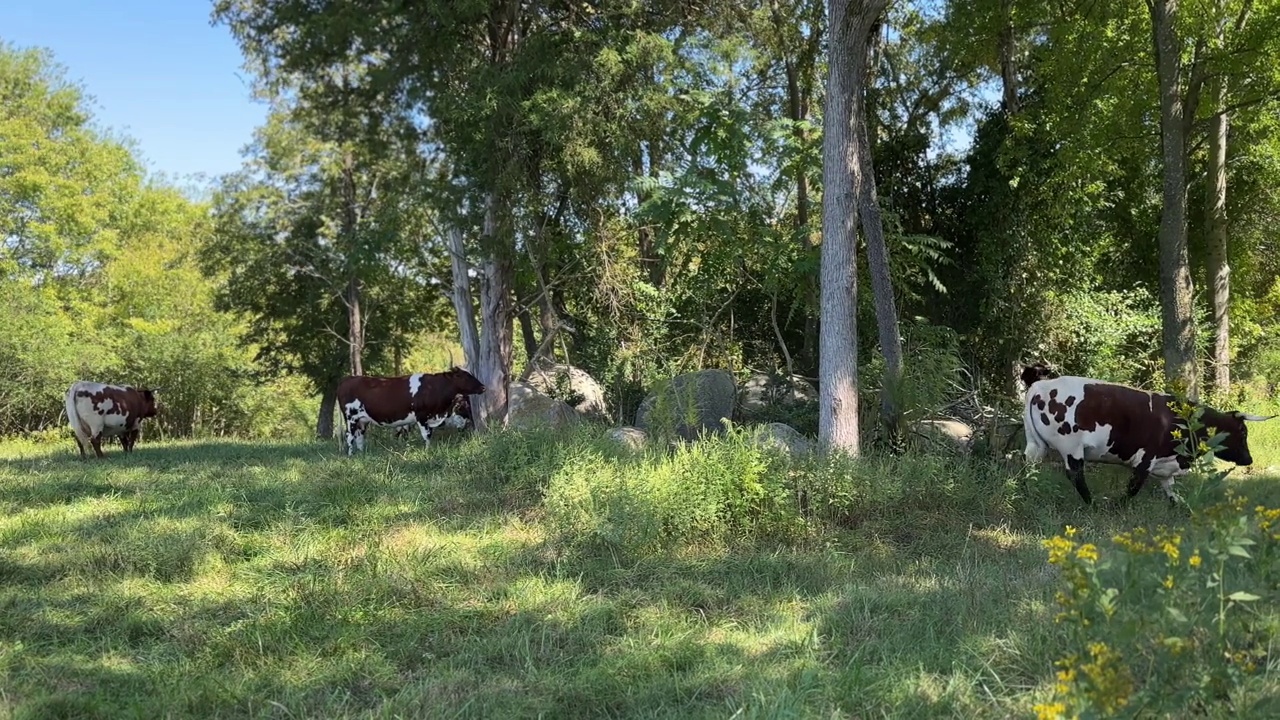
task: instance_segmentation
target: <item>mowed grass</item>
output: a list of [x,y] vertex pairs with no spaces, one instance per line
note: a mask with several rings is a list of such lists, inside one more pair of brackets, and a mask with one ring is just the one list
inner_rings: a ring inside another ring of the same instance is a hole
[[[1103,502],[1086,509],[1056,465],[1024,483],[1012,467],[947,458],[869,459],[851,511],[786,545],[745,536],[725,543],[692,543],[638,557],[565,550],[548,521],[540,489],[599,438],[506,434],[433,443],[431,450],[379,437],[366,455],[348,460],[330,443],[144,442],[128,457],[113,444],[105,461],[82,462],[71,445],[0,444],[0,717],[558,717],[1026,717],[1051,685],[1065,630],[1052,622],[1057,577],[1039,542],[1071,524],[1095,542],[1140,525],[1182,523],[1186,516],[1150,488],[1132,503]],[[1280,429],[1260,426],[1253,433],[1255,468],[1233,473],[1231,484],[1257,502],[1280,506],[1280,487],[1263,468],[1280,463]],[[1089,466],[1095,497],[1122,495],[1126,476]]]

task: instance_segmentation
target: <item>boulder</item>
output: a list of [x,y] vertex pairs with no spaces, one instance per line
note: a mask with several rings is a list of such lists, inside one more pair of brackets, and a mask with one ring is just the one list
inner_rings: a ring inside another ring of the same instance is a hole
[[559,428],[570,426],[580,421],[577,412],[565,402],[547,396],[525,383],[517,381],[510,384],[508,398],[508,426],[520,428],[547,427]]
[[565,364],[549,362],[543,359],[528,371],[527,385],[544,395],[562,400],[572,407],[581,415],[587,418],[607,422],[608,416],[603,387],[586,372],[577,367]]
[[622,426],[610,430],[607,434],[609,438],[628,450],[635,451],[642,450],[647,441],[647,435],[644,431],[634,427],[628,426]]
[[756,442],[766,447],[782,450],[793,456],[810,453],[815,449],[815,443],[790,426],[782,423],[769,423],[757,427],[755,434]]
[[764,416],[773,406],[794,406],[817,401],[818,394],[811,384],[803,378],[797,376],[781,377],[764,373],[754,373],[742,384],[737,395],[737,418],[743,422],[750,422]]
[[736,385],[731,374],[723,370],[708,369],[678,375],[663,384],[661,388],[644,399],[637,410],[635,426],[651,434],[658,428],[667,429],[685,440],[695,439],[700,432],[715,433],[724,431],[722,420],[733,418],[736,399]]
[[956,420],[944,419],[921,420],[918,425],[920,433],[932,441],[934,447],[943,447],[955,450],[963,454],[967,454],[971,451],[974,440],[974,430],[967,424]]

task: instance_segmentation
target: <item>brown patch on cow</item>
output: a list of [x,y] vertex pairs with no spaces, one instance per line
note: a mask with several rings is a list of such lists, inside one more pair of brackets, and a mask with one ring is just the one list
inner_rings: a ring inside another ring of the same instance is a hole
[[[1167,405],[1174,399],[1169,395],[1144,391],[1121,385],[1102,383],[1085,384],[1085,391],[1076,409],[1075,431],[1096,431],[1099,425],[1111,426],[1109,453],[1127,462],[1140,450],[1144,453],[1137,469],[1146,470],[1154,458],[1176,456],[1179,442],[1172,434],[1182,421]],[[1224,413],[1203,405],[1196,406],[1203,408],[1202,424],[1227,434],[1221,451],[1215,454],[1221,459],[1240,465],[1251,465],[1252,459],[1247,446],[1247,436],[1243,420],[1233,413]],[[1179,457],[1179,466],[1185,468],[1191,463],[1186,457]],[[1199,437],[1194,437],[1193,446],[1198,445]]]
[[1068,408],[1072,406],[1076,401],[1076,396],[1068,396],[1066,400],[1062,403]]
[[1044,410],[1046,406],[1045,402],[1041,395],[1037,394],[1032,397],[1031,404],[1039,410]]
[[1067,435],[1073,432],[1071,423],[1062,422],[1058,429],[1058,433],[1062,435]]
[[1047,426],[1050,425],[1050,419],[1047,414],[1041,412],[1040,416],[1042,423]]
[[1057,423],[1061,423],[1065,422],[1066,416],[1069,407],[1066,403],[1059,402],[1056,398],[1058,390],[1054,389],[1050,395],[1050,400],[1047,405],[1049,413]]

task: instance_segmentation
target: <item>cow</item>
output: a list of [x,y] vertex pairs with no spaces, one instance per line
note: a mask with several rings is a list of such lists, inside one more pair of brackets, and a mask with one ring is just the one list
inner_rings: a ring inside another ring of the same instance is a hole
[[136,388],[132,386],[120,386],[80,380],[72,384],[65,396],[65,409],[82,458],[87,458],[86,445],[91,445],[96,457],[106,457],[100,446],[104,438],[119,437],[124,452],[131,453],[140,435],[141,422],[146,418],[153,417],[159,413],[155,397],[160,388]]
[[484,393],[486,388],[475,376],[459,367],[439,373],[417,373],[405,376],[384,377],[376,376],[349,376],[342,379],[337,386],[337,400],[343,414],[348,457],[358,448],[363,452],[366,427],[371,424],[396,428],[416,424],[428,449],[433,429],[447,423],[456,428],[463,428],[471,421],[470,396]]
[[1020,376],[1025,388],[1029,388],[1035,382],[1042,379],[1051,379],[1059,377],[1058,373],[1050,368],[1043,362],[1038,362],[1030,366],[1024,365]]
[[[1127,497],[1135,497],[1151,474],[1158,478],[1166,495],[1172,503],[1174,478],[1186,475],[1193,459],[1176,452],[1181,441],[1174,435],[1187,432],[1180,417],[1171,409],[1172,396],[1079,376],[1063,376],[1035,380],[1026,390],[1023,420],[1027,443],[1024,453],[1028,463],[1043,461],[1050,449],[1058,451],[1077,491],[1086,504],[1093,503],[1083,471],[1085,460],[1132,467]],[[1196,402],[1192,405],[1203,410],[1199,423],[1226,435],[1215,456],[1240,466],[1252,465],[1245,423],[1269,420],[1275,416],[1258,416],[1236,411],[1222,412]],[[1199,448],[1204,429],[1186,441],[1196,459],[1202,455]]]

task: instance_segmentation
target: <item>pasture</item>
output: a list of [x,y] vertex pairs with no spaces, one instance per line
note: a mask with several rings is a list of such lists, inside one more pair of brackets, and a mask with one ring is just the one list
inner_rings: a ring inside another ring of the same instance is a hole
[[[1137,526],[1182,526],[1188,517],[1150,486],[1133,502],[1084,507],[1056,464],[1024,476],[1018,465],[921,455],[832,466],[798,466],[750,451],[733,439],[709,441],[704,455],[630,457],[594,433],[511,433],[438,439],[429,451],[376,432],[364,457],[341,458],[335,443],[146,442],[129,457],[110,444],[107,461],[80,462],[71,444],[0,443],[0,717],[558,717],[1030,717],[1054,686],[1054,660],[1066,649],[1066,626],[1053,621],[1060,580],[1041,543],[1071,525],[1098,545]],[[732,497],[693,494],[680,482],[710,482],[710,469],[742,456],[795,485],[808,483],[808,514],[770,510],[766,500],[734,510]],[[1227,483],[1254,503],[1280,507],[1280,440],[1280,428],[1261,425],[1252,437],[1256,467],[1232,472]],[[674,523],[680,509],[655,511],[628,477],[671,489],[693,519]],[[1280,691],[1273,659],[1246,683],[1243,704]],[[1095,497],[1123,495],[1125,475],[1089,466]],[[665,537],[637,539],[627,515],[665,519]],[[1263,590],[1254,612],[1275,619],[1277,597]],[[597,496],[590,488],[611,478],[628,492]]]

